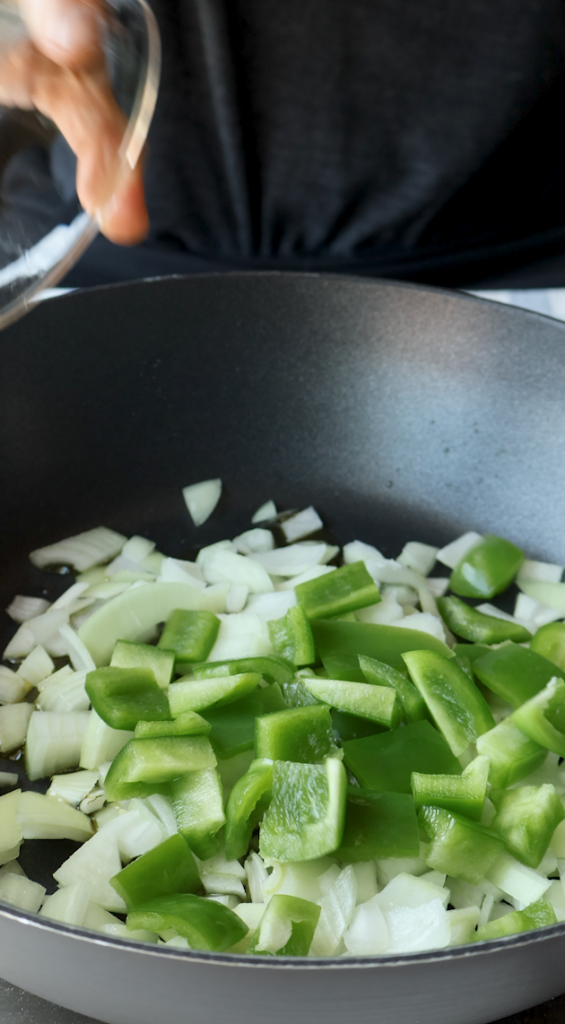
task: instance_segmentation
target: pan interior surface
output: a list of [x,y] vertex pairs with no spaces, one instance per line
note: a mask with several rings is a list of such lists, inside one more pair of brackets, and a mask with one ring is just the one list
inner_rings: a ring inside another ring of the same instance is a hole
[[[0,543],[3,569],[0,584],[5,608],[15,593],[42,594],[46,577],[28,563],[28,551],[101,524],[125,533],[146,535],[175,557],[192,557],[196,547],[243,532],[257,507],[271,497],[280,509],[314,505],[340,543],[361,538],[393,558],[410,538],[440,546],[466,530],[497,533],[522,546],[529,557],[565,562],[562,516],[565,456],[565,326],[544,318],[438,290],[312,275],[229,274],[161,280],[93,290],[45,303],[2,335],[3,371],[0,380]],[[212,518],[197,530],[190,521],[181,497],[182,486],[212,477],[222,477],[224,494]],[[44,883],[64,857],[60,844],[34,843],[24,866],[30,876]],[[432,1018],[450,1024],[493,1020],[469,967],[471,1007]],[[498,1017],[561,991],[549,969],[546,991],[529,986],[533,998],[509,996]],[[500,955],[510,974],[520,962],[517,944],[501,944]],[[0,630],[3,645],[14,630],[7,617]],[[69,583],[54,575],[47,597]],[[429,983],[423,973],[419,1000],[429,999]],[[398,1024],[413,1024],[413,1005]],[[462,966],[458,984],[469,985]],[[543,964],[543,952],[530,958]]]

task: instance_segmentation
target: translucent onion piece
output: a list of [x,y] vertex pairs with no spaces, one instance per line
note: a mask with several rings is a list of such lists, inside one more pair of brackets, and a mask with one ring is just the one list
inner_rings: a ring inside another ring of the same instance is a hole
[[34,649],[24,660],[18,669],[18,675],[22,677],[30,686],[36,686],[53,673],[55,666],[51,658],[42,646],[38,645]]
[[5,704],[14,704],[23,701],[30,689],[30,685],[22,678],[18,674],[3,666],[0,666],[0,705]]
[[560,582],[563,574],[563,567],[555,564],[542,562],[528,559],[524,559],[517,574],[516,581],[519,583],[526,580],[533,580],[553,582]]
[[275,545],[274,538],[270,530],[268,530],[257,527],[241,534],[234,538],[233,543],[237,552],[244,555],[250,554],[253,552],[262,552],[274,549]]
[[252,524],[259,523],[274,518],[277,514],[277,510],[274,501],[268,500],[258,508],[256,512],[253,515],[251,519]]
[[30,716],[27,732],[25,753],[26,771],[30,781],[51,776],[68,768],[74,768],[78,766],[81,749],[91,713],[87,711],[72,712],[36,711]]
[[449,544],[438,550],[436,555],[436,559],[448,568],[455,569],[461,560],[476,546],[483,540],[483,536],[471,530],[457,538]]
[[8,704],[0,708],[0,752],[9,753],[21,747],[25,741],[29,721],[33,712],[33,705],[24,702],[20,703]]
[[309,507],[284,520],[281,524],[281,529],[287,542],[291,543],[307,536],[323,528],[323,522],[313,506]]
[[217,478],[184,487],[182,491],[184,501],[193,521],[196,527],[202,525],[209,517],[215,508],[220,498],[222,487],[222,480]]
[[121,551],[126,541],[125,537],[114,531],[101,526],[56,543],[34,551],[30,553],[30,559],[36,567],[41,568],[57,565],[71,566],[80,572],[84,571],[94,566],[107,562]]
[[8,615],[16,622],[20,624],[44,612],[49,608],[50,604],[46,599],[21,595],[16,595],[9,606],[6,610]]
[[33,913],[38,912],[45,896],[46,890],[42,885],[20,875],[12,873],[6,873],[0,879],[0,899],[20,909]]
[[438,550],[436,547],[415,541],[410,541],[404,547],[397,560],[400,564],[417,572],[426,578],[435,563]]

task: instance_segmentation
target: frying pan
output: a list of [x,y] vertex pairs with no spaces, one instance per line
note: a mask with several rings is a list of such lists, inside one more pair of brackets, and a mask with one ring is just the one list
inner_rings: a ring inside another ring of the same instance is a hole
[[[265,273],[166,279],[84,292],[47,303],[2,335],[0,502],[1,595],[5,606],[14,593],[40,593],[47,579],[27,562],[28,550],[102,523],[125,533],[147,534],[165,551],[184,557],[193,547],[243,531],[256,507],[271,497],[280,509],[313,503],[342,543],[358,537],[395,556],[408,538],[441,545],[466,529],[499,533],[525,548],[529,556],[565,563],[563,519],[565,448],[565,327],[544,318],[433,289],[331,277]],[[296,961],[162,950],[99,937],[6,908],[0,909],[0,976],[64,1006],[113,1024],[210,1024],[264,1021],[369,1024],[481,1024],[543,1001],[565,990],[565,924],[492,942],[415,955],[352,960]],[[224,495],[212,519],[198,530],[191,526],[180,496],[181,486],[213,475],[224,479]],[[43,882],[66,855],[62,844],[26,842],[22,861],[29,875]]]

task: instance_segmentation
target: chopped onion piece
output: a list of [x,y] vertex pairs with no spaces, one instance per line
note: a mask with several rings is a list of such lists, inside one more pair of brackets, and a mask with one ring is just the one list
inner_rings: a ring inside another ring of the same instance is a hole
[[108,911],[120,913],[125,911],[125,903],[109,883],[110,879],[121,870],[122,866],[117,842],[114,836],[109,836],[106,828],[102,829],[74,852],[54,873],[54,877],[60,887],[65,887],[81,881],[88,890],[90,900]]
[[9,606],[6,610],[9,616],[16,622],[21,624],[34,617],[43,613],[50,607],[50,602],[42,598],[33,597],[21,595],[16,595]]
[[356,877],[351,864],[342,870],[333,885],[320,901],[321,911],[310,949],[310,955],[317,956],[331,956],[336,952],[345,933],[352,921],[355,912],[357,897],[357,886]]
[[21,747],[25,741],[29,721],[33,713],[33,705],[23,702],[22,703],[8,704],[0,708],[0,752],[9,753]]
[[475,547],[483,540],[483,536],[473,531],[469,531],[436,552],[436,559],[444,565],[451,569],[455,569],[461,560]]
[[64,625],[60,627],[59,632],[66,644],[69,656],[72,664],[76,671],[82,671],[89,672],[95,670],[96,666],[92,657],[88,649],[70,625]]
[[390,623],[399,628],[408,628],[427,633],[446,643],[446,633],[441,619],[428,612],[415,612],[415,613]]
[[350,926],[345,932],[343,937],[346,948],[350,954],[362,956],[367,955],[376,955],[384,952],[389,944],[389,936],[386,921],[382,911],[373,898],[356,908]]
[[101,931],[103,926],[109,924],[122,924],[119,919],[93,902],[89,902],[83,922],[83,927],[97,931]]
[[0,879],[0,899],[18,908],[35,914],[40,908],[45,896],[46,890],[44,886],[18,874],[12,873],[5,873]]
[[25,755],[27,776],[31,781],[51,776],[67,768],[74,768],[78,766],[82,743],[87,729],[91,712],[85,711],[75,712],[33,711],[33,707],[28,705],[32,710],[27,731]]
[[75,603],[78,598],[89,588],[89,583],[85,581],[80,582],[76,582],[67,589],[51,606],[54,609],[66,608]]
[[9,642],[3,653],[3,658],[7,660],[18,660],[27,656],[32,650],[36,643],[34,636],[27,622],[21,625]]
[[232,584],[228,592],[226,603],[226,613],[239,613],[245,609],[247,602],[249,593],[249,589],[246,585],[240,584]]
[[210,555],[206,560],[203,566],[203,573],[205,580],[209,583],[228,583],[246,585],[251,593],[265,593],[273,590],[273,584],[266,569],[253,558],[247,557],[228,550],[218,550]]
[[21,791],[19,789],[0,797],[0,865],[6,864],[17,858],[23,837],[21,824],[17,817],[17,812]]
[[43,647],[39,644],[25,659],[19,667],[17,673],[31,687],[36,686],[48,677],[52,675],[55,667],[54,663]]
[[194,523],[198,527],[206,521],[214,510],[220,498],[222,487],[222,480],[217,478],[184,487],[182,491],[184,501]]
[[90,899],[88,887],[84,882],[76,882],[71,885],[57,891],[52,895],[47,897],[43,906],[39,912],[41,916],[66,924],[80,927],[84,922]]
[[563,567],[555,564],[537,561],[528,559],[524,559],[517,574],[516,580],[518,584],[527,580],[533,580],[555,582],[560,582],[563,574]]
[[355,875],[357,883],[357,906],[367,901],[377,894],[378,890],[376,867],[375,861],[371,861],[363,862],[359,861],[352,865]]
[[199,566],[195,563],[184,562],[173,558],[164,558],[161,564],[160,573],[158,578],[158,582],[170,582],[181,583],[196,589],[205,589],[206,583]]
[[268,655],[273,653],[269,632],[266,622],[258,616],[247,611],[234,614],[228,616],[220,615],[220,628],[214,645],[208,657],[208,661],[221,661],[240,658]]
[[38,708],[46,712],[71,712],[88,711],[91,703],[85,688],[86,672],[70,672],[63,675],[57,673],[47,681],[35,703]]
[[472,905],[467,907],[459,909],[455,909],[447,911],[450,929],[450,945],[457,945],[467,943],[473,941],[475,929],[479,921],[480,911],[479,906]]
[[136,563],[140,563],[150,555],[155,549],[156,543],[138,535],[134,535],[126,541],[121,552],[122,556]]
[[81,802],[91,791],[96,785],[98,781],[98,771],[79,770],[79,771],[62,775],[55,775],[47,792],[47,795],[57,797],[65,800],[73,806],[78,806]]
[[565,890],[562,881],[557,879],[552,881],[550,886],[546,892],[544,897],[552,904],[558,922],[565,920]]
[[65,802],[55,798],[29,791],[20,793],[16,813],[16,817],[21,824],[23,839],[70,839],[82,843],[93,835],[92,822],[88,817]]
[[13,787],[18,784],[18,775],[15,773],[0,771],[0,788],[8,789]]
[[256,553],[249,557],[260,564],[269,574],[290,577],[295,577],[325,560],[329,546],[324,542],[309,542],[305,541],[263,553]]
[[344,563],[349,564],[359,561],[364,561],[368,559],[373,559],[376,561],[386,561],[385,557],[376,547],[357,540],[344,545],[342,552]]
[[510,855],[506,853],[502,853],[487,873],[486,878],[503,891],[506,895],[514,900],[519,900],[525,907],[541,898],[547,890],[551,884],[547,879],[542,877],[535,871],[522,864]]
[[288,544],[301,539],[323,528],[323,522],[313,506],[309,507],[295,514],[284,520],[281,524],[281,529]]
[[263,552],[271,550],[275,547],[274,538],[270,530],[268,530],[257,527],[256,528],[246,531],[233,539],[233,544],[237,552],[243,555],[247,555],[256,552]]
[[354,615],[358,621],[369,623],[388,625],[392,625],[399,624],[404,617],[404,612],[402,607],[394,598],[390,593],[384,593],[382,601],[375,605],[371,605],[357,610]]
[[415,541],[410,541],[404,547],[397,560],[400,564],[417,572],[426,578],[435,564],[438,548],[433,546]]
[[60,627],[65,624],[68,624],[69,614],[69,610],[65,608],[59,609],[55,609],[51,608],[42,615],[36,617],[28,622],[27,625],[31,632],[34,638],[35,644],[40,644],[50,649],[52,640],[58,637]]
[[437,599],[445,595],[449,587],[449,577],[426,577],[425,582],[426,587],[435,599]]
[[248,611],[258,616],[266,622],[283,617],[289,609],[297,604],[296,593],[295,595],[294,588],[284,591],[258,595],[250,595],[246,606]]
[[542,626],[558,620],[562,614],[558,609],[554,609],[534,599],[523,593],[517,595],[514,611],[514,616],[520,623],[524,625],[533,632]]
[[126,540],[125,536],[105,527],[98,527],[37,550],[30,553],[30,560],[36,567],[41,568],[57,565],[71,566],[80,572],[108,561],[117,555],[122,549]]
[[114,729],[108,725],[97,715],[96,711],[92,710],[84,734],[81,746],[79,763],[81,768],[90,769],[98,768],[103,764],[111,761],[134,734],[130,731]]
[[295,896],[315,902],[319,902],[322,896],[319,880],[335,862],[331,857],[323,857],[308,862],[284,863],[274,862],[272,873],[263,884],[263,890],[266,902],[275,894]]
[[[265,900],[264,887],[267,882],[269,876],[264,862],[260,855],[255,852],[251,852],[244,864],[247,876],[247,881],[248,889],[252,904],[264,904]],[[257,921],[261,918],[258,915]]]
[[277,510],[274,501],[268,500],[259,507],[253,515],[251,519],[252,524],[262,522],[274,518],[277,514]]
[[0,666],[0,705],[5,704],[15,704],[24,700],[31,688],[29,684],[16,673],[4,666]]
[[543,604],[558,611],[561,617],[565,615],[565,583],[537,580],[522,580],[518,584],[523,593]]
[[149,807],[151,811],[158,819],[164,828],[167,835],[170,836],[174,835],[178,830],[172,803],[169,797],[161,794],[154,794],[141,801]]

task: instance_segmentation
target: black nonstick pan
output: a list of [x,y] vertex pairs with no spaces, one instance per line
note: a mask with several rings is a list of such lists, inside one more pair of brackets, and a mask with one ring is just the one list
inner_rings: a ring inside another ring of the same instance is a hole
[[[147,534],[163,549],[182,558],[198,545],[242,532],[254,510],[269,497],[282,509],[313,504],[342,543],[360,537],[393,556],[409,538],[441,545],[467,529],[504,535],[536,558],[565,562],[565,326],[540,317],[439,290],[313,275],[231,274],[147,282],[80,293],[46,303],[1,335],[0,420],[0,589],[5,608],[14,593],[40,593],[46,578],[28,564],[29,550],[102,523],[123,533]],[[481,1024],[537,1004],[564,991],[565,924],[493,942],[409,956],[356,960],[287,962],[146,948],[50,923],[0,906],[0,977],[79,1012],[115,1024],[216,1024],[221,1021],[326,1024]],[[223,497],[213,517],[197,531],[190,523],[180,494],[183,485],[214,476],[224,479]],[[58,851],[32,840],[24,845],[27,873],[41,881],[63,859]],[[5,643],[12,630],[6,616],[0,639]]]

